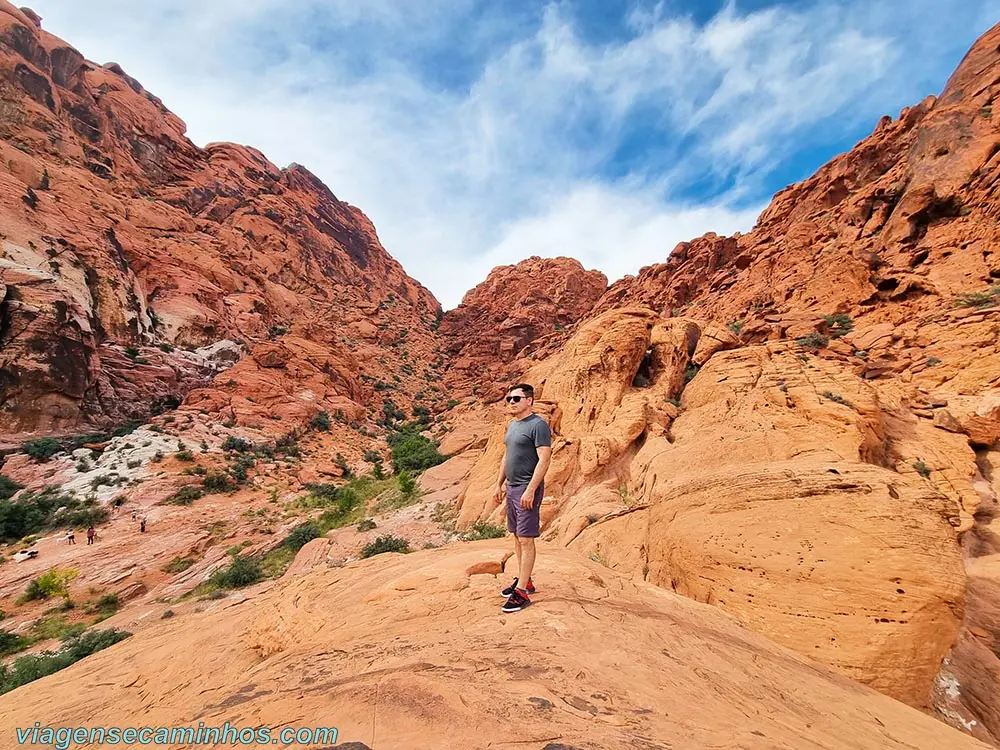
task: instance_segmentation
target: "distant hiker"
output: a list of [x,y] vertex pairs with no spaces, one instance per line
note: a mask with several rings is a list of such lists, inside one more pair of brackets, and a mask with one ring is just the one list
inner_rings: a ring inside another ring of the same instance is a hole
[[87,533],[88,545],[92,545],[94,542],[94,540],[96,533],[95,529],[92,525],[88,527]]
[[140,532],[145,534],[146,530],[146,524],[147,522],[145,517],[144,516],[141,520],[140,525]]
[[510,388],[505,398],[507,413],[513,418],[508,424],[505,440],[505,454],[501,462],[494,497],[495,504],[506,500],[507,529],[515,535],[518,574],[511,585],[501,592],[507,599],[501,611],[509,613],[522,610],[530,604],[529,595],[535,591],[531,576],[536,556],[535,539],[540,533],[540,508],[544,492],[544,478],[551,460],[551,433],[548,424],[539,416],[533,413],[534,391],[530,384],[519,384]]
[[71,529],[67,533],[66,537],[68,544],[75,545],[75,531]]
[[133,510],[132,515],[132,520],[135,521],[137,520],[137,511],[135,510]]

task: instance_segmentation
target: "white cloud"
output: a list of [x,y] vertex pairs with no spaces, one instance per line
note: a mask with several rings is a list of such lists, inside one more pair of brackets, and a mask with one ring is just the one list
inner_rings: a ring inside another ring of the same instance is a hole
[[[360,207],[372,218],[387,249],[449,309],[494,266],[537,255],[569,254],[615,279],[665,257],[676,242],[713,230],[721,234],[750,228],[766,198],[760,182],[799,142],[877,121],[885,105],[900,107],[941,88],[956,59],[941,60],[972,40],[948,43],[940,38],[981,17],[998,0],[971,0],[942,23],[931,0],[885,3],[872,10],[864,0],[742,14],[730,5],[704,26],[671,12],[676,2],[630,13],[628,38],[598,44],[580,37],[565,5],[550,5],[538,17],[509,15],[477,22],[473,0],[349,2],[345,0],[145,0],[33,0],[47,27],[99,62],[116,60],[187,122],[195,143],[228,140],[254,145],[280,166],[297,161],[321,177],[340,198]],[[714,181],[727,188],[697,205],[686,192],[693,183]],[[638,150],[622,169],[619,148],[628,149],[640,122],[644,130]],[[930,52],[914,56],[909,39],[920,40]]]

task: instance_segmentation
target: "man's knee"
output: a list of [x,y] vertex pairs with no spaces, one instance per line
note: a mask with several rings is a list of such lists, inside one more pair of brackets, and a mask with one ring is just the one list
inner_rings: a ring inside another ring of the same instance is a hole
[[522,549],[533,549],[535,542],[535,537],[524,537],[520,536],[516,537],[517,543]]

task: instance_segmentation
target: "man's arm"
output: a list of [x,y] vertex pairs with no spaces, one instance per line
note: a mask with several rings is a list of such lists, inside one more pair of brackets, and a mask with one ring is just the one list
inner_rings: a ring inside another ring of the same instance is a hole
[[505,496],[504,483],[506,479],[505,469],[506,461],[506,447],[501,455],[498,477],[494,492],[493,499],[495,503],[499,503],[503,501]]
[[523,508],[530,509],[534,500],[534,494],[543,481],[551,461],[552,446],[538,446],[536,449],[539,460],[535,467],[532,477],[525,489],[521,499],[521,504]]

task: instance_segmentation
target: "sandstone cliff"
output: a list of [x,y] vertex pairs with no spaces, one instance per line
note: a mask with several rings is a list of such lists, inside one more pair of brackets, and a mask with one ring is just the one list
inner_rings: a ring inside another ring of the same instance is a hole
[[[359,210],[339,200],[303,166],[280,169],[252,148],[223,143],[199,149],[184,137],[185,124],[116,64],[98,65],[40,27],[36,18],[1,0],[0,17],[0,433],[50,432],[139,418],[176,406],[196,387],[212,385],[193,402],[246,423],[276,415],[300,420],[322,408],[364,411],[375,381],[398,376],[412,395],[429,376],[401,371],[399,352],[408,347],[431,358],[430,327],[440,307],[431,294],[405,273],[380,245],[373,225]],[[279,367],[281,384],[267,388],[266,403],[248,401]],[[245,363],[213,381],[213,377],[248,351]],[[220,347],[233,355],[217,357]]]
[[464,393],[473,392],[484,400],[495,400],[510,384],[510,378],[523,369],[525,359],[537,348],[566,339],[564,333],[588,313],[607,288],[607,278],[599,271],[586,271],[578,261],[568,258],[544,259],[533,257],[514,265],[495,268],[486,280],[468,292],[458,307],[444,314],[440,329],[443,340],[442,350],[448,357],[446,381],[450,387]]

